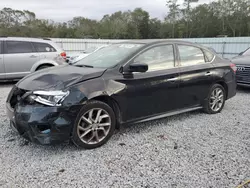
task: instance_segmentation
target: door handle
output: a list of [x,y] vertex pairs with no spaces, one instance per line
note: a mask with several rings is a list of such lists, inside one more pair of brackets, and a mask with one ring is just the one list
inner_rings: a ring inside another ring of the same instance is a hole
[[205,76],[211,76],[213,74],[210,72],[206,72]]
[[35,58],[39,56],[31,55],[30,58]]
[[167,79],[168,82],[174,82],[178,80],[180,78],[177,77],[173,78]]

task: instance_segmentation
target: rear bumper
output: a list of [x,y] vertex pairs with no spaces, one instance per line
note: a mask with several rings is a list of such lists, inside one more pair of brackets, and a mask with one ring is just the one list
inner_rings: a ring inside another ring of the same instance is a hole
[[44,145],[61,143],[70,139],[71,132],[75,122],[76,117],[81,107],[82,106],[73,106],[69,108],[63,107],[50,107],[39,105],[30,105],[22,106],[18,104],[16,105],[15,110],[11,108],[9,103],[6,103],[6,108],[7,114],[10,120],[11,125],[18,131],[18,133],[26,139],[33,142]]

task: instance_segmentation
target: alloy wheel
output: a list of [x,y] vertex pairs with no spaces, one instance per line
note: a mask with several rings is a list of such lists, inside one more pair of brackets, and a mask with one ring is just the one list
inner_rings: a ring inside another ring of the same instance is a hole
[[210,100],[209,104],[212,111],[213,110],[215,112],[219,111],[222,107],[224,102],[224,93],[222,89],[220,88],[215,88],[212,92],[210,98]]
[[81,117],[77,126],[77,132],[78,136],[83,143],[88,144],[96,144],[100,142],[105,139],[109,132],[111,127],[111,118],[107,111],[103,109],[99,108],[95,108],[88,111]]

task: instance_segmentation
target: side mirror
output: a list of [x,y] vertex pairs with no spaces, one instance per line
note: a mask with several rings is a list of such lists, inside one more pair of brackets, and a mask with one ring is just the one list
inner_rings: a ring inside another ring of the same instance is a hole
[[148,69],[148,65],[143,63],[134,63],[136,64],[131,64],[129,67],[129,72],[146,72]]

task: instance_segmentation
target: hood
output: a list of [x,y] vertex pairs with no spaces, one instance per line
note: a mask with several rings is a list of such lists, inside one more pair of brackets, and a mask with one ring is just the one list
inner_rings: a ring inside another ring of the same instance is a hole
[[102,76],[106,69],[99,68],[95,68],[79,67],[71,65],[64,65],[60,66],[56,66],[52,68],[43,69],[43,70],[30,74],[29,75],[25,77],[16,84],[17,86],[18,87],[22,89],[31,91],[40,89],[45,90],[61,90],[66,88],[77,83]]
[[231,60],[234,64],[238,65],[236,64],[249,65],[250,65],[250,56],[238,56],[231,59]]

